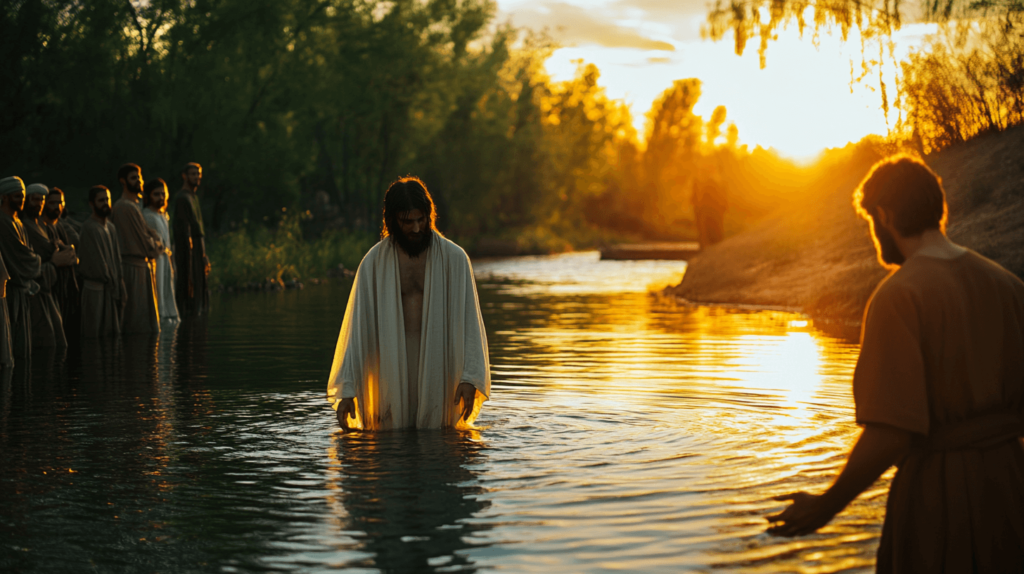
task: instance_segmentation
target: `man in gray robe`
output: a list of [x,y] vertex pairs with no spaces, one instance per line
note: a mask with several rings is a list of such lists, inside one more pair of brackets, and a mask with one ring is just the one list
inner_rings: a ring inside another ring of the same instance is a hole
[[205,251],[203,218],[197,193],[202,177],[202,167],[197,163],[192,162],[185,165],[181,171],[183,185],[174,198],[174,209],[172,219],[172,225],[175,244],[173,249],[175,266],[177,307],[181,316],[199,316],[209,312],[209,291],[207,279],[210,269],[210,265]]
[[105,186],[95,186],[89,190],[89,203],[93,214],[82,223],[78,253],[80,260],[78,270],[82,279],[81,298],[81,333],[83,338],[94,338],[121,334],[121,315],[126,301],[126,290],[122,278],[121,255],[115,226],[108,219],[111,214],[110,193]]
[[10,277],[7,287],[7,299],[11,328],[11,340],[14,356],[19,359],[31,359],[31,331],[32,323],[30,305],[30,298],[40,291],[40,286],[36,280],[40,275],[42,268],[42,260],[28,244],[24,229],[18,217],[18,212],[22,209],[25,199],[25,185],[19,177],[8,177],[0,181],[0,252]]
[[118,179],[122,187],[122,195],[113,206],[110,218],[117,230],[122,266],[122,275],[128,295],[122,319],[122,331],[128,333],[160,332],[160,324],[155,279],[155,260],[165,249],[158,236],[146,223],[139,203],[144,183],[140,167],[134,164],[126,164],[118,170]]
[[41,289],[30,301],[32,320],[32,345],[36,348],[50,348],[63,349],[67,347],[61,315],[54,295],[59,289],[59,285],[65,274],[77,261],[73,247],[65,246],[47,227],[41,220],[43,207],[49,190],[45,185],[36,183],[26,187],[26,200],[19,215],[32,250],[42,258],[41,274],[38,280]]

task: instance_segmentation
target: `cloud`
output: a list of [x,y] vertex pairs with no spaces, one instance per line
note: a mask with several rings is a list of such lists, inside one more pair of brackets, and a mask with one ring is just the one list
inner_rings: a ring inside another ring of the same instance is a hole
[[593,44],[614,48],[630,48],[644,50],[675,51],[675,46],[670,43],[652,38],[634,29],[617,24],[614,16],[599,10],[589,10],[582,7],[564,2],[544,2],[534,4],[532,10],[522,5],[511,12],[516,25],[537,29],[547,28],[556,39],[571,45],[580,45]]
[[691,17],[697,15],[706,15],[710,2],[706,0],[616,0],[612,6],[621,9],[637,9],[659,21]]

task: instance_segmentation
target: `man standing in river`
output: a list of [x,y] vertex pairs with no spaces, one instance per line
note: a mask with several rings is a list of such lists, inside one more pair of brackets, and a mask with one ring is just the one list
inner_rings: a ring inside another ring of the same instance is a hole
[[864,428],[841,474],[823,495],[800,493],[780,498],[794,501],[785,511],[773,517],[772,532],[788,536],[808,534],[822,527],[893,464],[899,467],[890,490],[877,560],[878,572],[1024,572],[1024,423],[1024,282],[995,263],[950,241],[945,235],[946,203],[940,180],[922,161],[902,155],[877,163],[855,194],[855,208],[870,224],[880,261],[894,271],[877,287],[868,304],[862,330],[862,346],[853,381],[857,420]]
[[116,201],[109,216],[117,231],[122,265],[122,278],[128,293],[122,317],[122,333],[160,333],[160,324],[155,284],[155,273],[156,259],[166,250],[157,234],[146,223],[139,202],[144,184],[141,168],[137,165],[129,163],[120,167],[117,176],[122,188],[121,198]]
[[205,251],[205,229],[199,199],[197,195],[202,178],[202,167],[198,163],[190,162],[181,169],[182,187],[175,196],[172,224],[175,245],[173,250],[176,280],[175,292],[178,312],[184,317],[193,317],[207,314],[209,310],[209,291],[207,280],[210,270],[210,264]]
[[463,250],[437,232],[435,206],[422,180],[409,177],[395,181],[385,193],[383,239],[368,252],[359,266],[346,309],[326,393],[342,429],[440,428],[472,423],[491,389],[486,336],[470,260]]

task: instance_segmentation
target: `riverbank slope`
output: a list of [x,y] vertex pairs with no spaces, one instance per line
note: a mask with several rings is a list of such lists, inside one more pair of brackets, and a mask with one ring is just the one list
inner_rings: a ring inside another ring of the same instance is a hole
[[[858,146],[846,158],[825,169],[813,188],[780,208],[752,228],[710,248],[691,261],[682,282],[666,292],[692,302],[786,307],[801,311],[815,319],[849,327],[858,325],[865,305],[874,288],[887,272],[878,265],[866,222],[858,218],[852,206],[852,193],[879,155],[865,146]],[[1019,276],[1024,276],[1024,125],[1001,133],[988,134],[927,157],[926,162],[942,177],[949,205],[948,233],[951,239],[997,261]]]

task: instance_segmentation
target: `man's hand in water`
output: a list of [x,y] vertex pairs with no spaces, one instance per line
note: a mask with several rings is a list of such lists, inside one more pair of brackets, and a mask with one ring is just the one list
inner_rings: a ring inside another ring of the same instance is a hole
[[458,386],[455,397],[454,404],[457,406],[462,400],[462,411],[460,416],[460,420],[467,420],[472,413],[475,403],[476,388],[472,384],[463,382]]
[[814,495],[804,492],[798,492],[793,494],[775,497],[774,500],[784,501],[788,500],[794,502],[784,511],[767,519],[773,524],[768,531],[773,534],[784,536],[800,536],[809,534],[826,525],[842,508],[829,505],[821,495]]
[[773,534],[784,536],[799,536],[812,533],[826,524],[862,492],[872,485],[877,478],[891,466],[898,463],[909,451],[912,438],[910,432],[885,425],[868,423],[864,428],[850,454],[846,465],[840,475],[829,489],[821,495],[813,495],[802,492],[774,498],[777,500],[790,500],[794,503],[779,514],[767,518],[772,525],[768,531]]
[[349,416],[355,417],[355,406],[353,398],[344,398],[338,406],[336,413],[339,424],[343,431],[347,431],[351,429],[347,421]]

